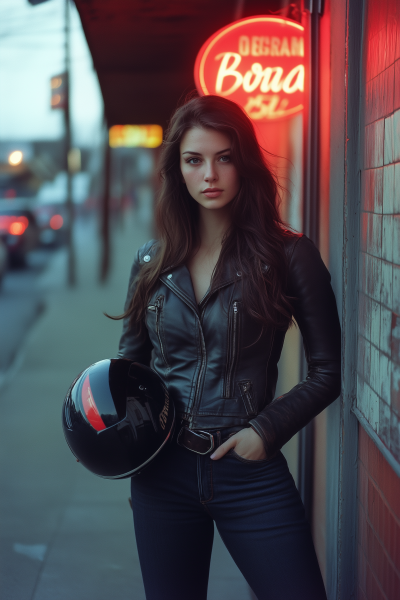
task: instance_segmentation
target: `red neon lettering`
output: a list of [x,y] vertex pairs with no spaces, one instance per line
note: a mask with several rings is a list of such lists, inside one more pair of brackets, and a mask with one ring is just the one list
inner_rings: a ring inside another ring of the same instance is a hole
[[[304,65],[298,65],[294,68],[285,76],[283,76],[284,72],[282,67],[268,67],[263,69],[261,63],[253,63],[250,69],[243,76],[237,69],[241,62],[242,58],[239,53],[228,52],[217,55],[216,60],[222,59],[217,75],[215,89],[216,93],[226,97],[232,94],[242,86],[245,92],[251,93],[260,86],[260,91],[264,93],[271,91],[275,93],[282,91],[287,94],[291,94],[297,91],[304,91]],[[228,89],[224,89],[224,80],[228,77],[234,77],[235,81]]]
[[304,30],[301,25],[291,20],[279,17],[250,17],[233,23],[218,31],[205,42],[196,59],[195,72],[196,85],[200,94],[217,94],[235,101],[244,108],[252,119],[258,120],[262,119],[267,120],[285,118],[300,112],[303,108],[305,80],[304,53]]

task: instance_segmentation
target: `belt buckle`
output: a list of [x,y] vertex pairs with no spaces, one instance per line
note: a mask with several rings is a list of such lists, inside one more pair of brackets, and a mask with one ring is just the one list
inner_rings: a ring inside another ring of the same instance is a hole
[[[182,427],[178,435],[177,442],[179,445],[191,451],[200,455],[206,455],[214,449],[214,436],[207,431],[199,430],[196,431],[188,429],[187,427]],[[183,432],[186,432],[186,436],[188,434],[197,438],[199,438],[204,441],[208,440],[210,442],[210,446],[206,451],[202,452],[184,444],[180,439]]]
[[198,433],[208,437],[208,439],[210,442],[210,448],[205,452],[196,452],[199,454],[203,455],[208,454],[208,453],[213,451],[214,447],[214,436],[210,433],[206,431],[200,430],[197,432],[193,432],[197,434],[199,434]]

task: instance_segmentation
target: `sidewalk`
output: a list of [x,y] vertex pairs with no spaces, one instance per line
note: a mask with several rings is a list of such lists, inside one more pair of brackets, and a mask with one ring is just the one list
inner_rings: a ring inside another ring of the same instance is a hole
[[[47,308],[30,333],[24,348],[22,366],[1,394],[0,447],[1,480],[0,509],[1,537],[0,570],[0,599],[8,600],[145,600],[134,536],[129,500],[129,481],[108,481],[95,477],[75,461],[64,440],[61,427],[61,404],[69,384],[83,367],[103,358],[116,355],[121,325],[104,317],[103,311],[115,314],[122,312],[131,262],[138,247],[151,237],[148,226],[131,216],[124,223],[124,230],[113,233],[114,255],[112,273],[106,286],[99,286],[97,282],[99,259],[97,238],[92,224],[81,227],[77,233],[78,265],[78,286],[72,290],[65,287],[66,256],[64,252],[57,254],[40,282],[47,298]],[[246,600],[250,598],[249,589],[220,540],[216,534],[208,600]]]

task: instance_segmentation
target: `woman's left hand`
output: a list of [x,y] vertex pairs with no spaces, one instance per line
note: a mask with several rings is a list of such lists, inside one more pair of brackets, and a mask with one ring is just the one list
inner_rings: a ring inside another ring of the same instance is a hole
[[260,436],[250,427],[239,431],[220,446],[217,449],[211,456],[212,459],[217,460],[223,457],[230,449],[234,448],[236,453],[247,460],[261,460],[266,458],[266,454],[263,442]]

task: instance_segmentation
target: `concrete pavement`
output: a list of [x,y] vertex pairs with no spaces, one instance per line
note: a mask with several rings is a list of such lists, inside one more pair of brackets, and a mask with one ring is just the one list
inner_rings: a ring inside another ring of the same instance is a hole
[[43,291],[37,288],[38,279],[50,260],[51,252],[45,249],[38,249],[28,254],[28,263],[26,267],[7,271],[1,284],[0,295],[0,348],[0,388],[15,359],[22,341],[26,338],[26,333],[44,308]]
[[[75,461],[64,440],[61,427],[61,404],[70,382],[83,367],[105,357],[115,356],[121,325],[105,318],[102,311],[116,314],[122,311],[131,263],[136,249],[150,237],[148,223],[131,215],[124,220],[124,230],[114,232],[114,257],[111,277],[105,287],[97,284],[99,250],[93,223],[89,222],[79,227],[77,234],[78,262],[78,286],[72,290],[65,287],[66,256],[64,251],[59,251],[41,278],[40,285],[46,298],[47,308],[29,334],[24,348],[22,364],[8,385],[1,390],[0,449],[1,481],[0,508],[1,538],[0,571],[0,600],[102,600],[119,599],[145,600],[134,537],[131,512],[128,502],[129,481],[107,481],[93,476]],[[251,597],[248,587],[216,534],[209,589],[209,600],[246,600]]]

